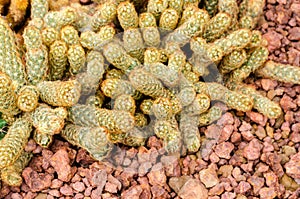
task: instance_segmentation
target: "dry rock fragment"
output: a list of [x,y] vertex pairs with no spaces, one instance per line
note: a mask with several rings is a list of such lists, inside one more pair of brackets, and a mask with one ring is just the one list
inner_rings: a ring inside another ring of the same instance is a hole
[[183,199],[192,199],[190,198],[197,199],[207,199],[208,197],[208,190],[202,185],[200,181],[195,179],[191,178],[184,184],[178,193],[178,197],[179,196]]
[[249,160],[255,160],[259,158],[261,154],[260,152],[262,148],[262,146],[258,140],[256,139],[254,139],[244,148],[243,153],[244,157],[245,157]]
[[230,154],[234,148],[234,145],[232,143],[228,142],[223,142],[219,144],[215,147],[215,153],[221,158],[230,159],[231,155],[230,157]]
[[71,168],[70,164],[70,160],[68,156],[68,152],[65,150],[63,149],[59,149],[50,159],[50,163],[54,168],[58,175],[58,179],[63,181],[65,182],[69,182],[72,176]]
[[285,167],[286,171],[287,174],[295,179],[300,179],[300,152],[298,152],[298,153],[292,156],[291,157],[290,161],[287,163],[286,163],[284,167]]
[[201,170],[199,173],[201,182],[205,185],[206,188],[209,188],[215,186],[217,183],[218,185],[219,180],[217,176],[217,174],[215,170],[214,171],[213,167],[209,167],[208,169]]

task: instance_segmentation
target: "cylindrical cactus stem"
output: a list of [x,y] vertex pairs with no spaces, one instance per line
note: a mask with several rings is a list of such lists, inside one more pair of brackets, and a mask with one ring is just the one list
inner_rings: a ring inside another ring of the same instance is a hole
[[23,118],[19,118],[21,119],[16,120],[10,127],[7,133],[4,138],[0,141],[0,168],[2,169],[13,164],[20,156],[21,155],[24,148],[28,141],[28,139],[32,130],[32,127],[29,120]]
[[1,170],[1,180],[10,186],[21,186],[22,182],[22,179],[21,174],[23,170],[28,164],[33,156],[32,153],[27,152],[23,151],[19,157],[13,164],[2,169]]
[[141,28],[144,41],[146,46],[154,47],[158,47],[160,44],[160,35],[159,31],[157,27],[156,20],[153,14],[152,14],[148,12],[140,14],[139,19],[139,27]]
[[116,18],[117,14],[117,7],[114,3],[108,2],[107,2],[100,5],[96,8],[96,11],[92,18],[91,25],[94,31],[98,31],[100,28],[101,27],[106,25],[112,22]]
[[219,0],[205,0],[204,2],[204,6],[205,8],[208,12],[211,17],[215,16],[216,12],[217,14],[218,8],[218,4]]
[[156,20],[160,20],[159,19],[164,10],[166,10],[168,7],[168,0],[149,0],[147,6],[147,12],[152,13],[156,19]]
[[257,71],[257,74],[265,78],[270,78],[279,81],[283,82],[296,84],[300,84],[300,71],[299,67],[285,64],[278,63],[271,61],[269,61],[265,63],[265,65],[261,69]]
[[147,115],[153,115],[152,108],[154,101],[153,99],[144,99],[140,105],[140,108],[143,113]]
[[199,149],[201,145],[199,128],[198,127],[198,116],[190,116],[182,114],[180,116],[180,120],[179,125],[182,136],[183,142],[185,146],[189,152],[197,152]]
[[36,110],[31,113],[31,118],[33,126],[35,127],[38,132],[37,133],[45,134],[50,135],[59,134],[59,132],[63,129],[64,125],[64,121],[67,117],[68,114],[66,109],[62,107],[52,108],[49,106],[45,104],[40,104],[38,108],[36,108]]
[[181,46],[185,45],[192,37],[201,36],[203,35],[204,29],[207,24],[209,20],[209,16],[207,12],[207,11],[200,9],[194,13],[194,15],[181,25],[174,30],[174,32],[170,33],[165,41],[170,42],[175,42],[179,44]]
[[134,117],[135,121],[135,126],[138,127],[142,128],[148,125],[148,120],[145,114],[141,113],[135,113]]
[[24,29],[23,36],[24,40],[24,44],[27,50],[29,49],[36,48],[40,48],[40,47],[42,44],[42,40],[41,33],[39,29],[33,26],[28,26]]
[[0,112],[5,114],[8,115],[12,115],[10,116],[16,115],[21,112],[17,106],[17,97],[13,89],[13,87],[11,79],[5,74],[0,72]]
[[145,47],[144,47],[142,35],[139,30],[140,29],[134,28],[129,28],[125,30],[123,35],[124,47],[127,52],[130,56],[135,58],[139,60],[141,62],[143,62],[144,58]]
[[105,79],[101,84],[101,89],[104,95],[113,99],[114,99],[123,94],[127,94],[133,96],[135,96],[137,93],[136,89],[133,87],[129,81],[120,79]]
[[187,7],[183,10],[182,15],[178,24],[178,26],[182,25],[185,22],[195,14],[195,12],[199,10],[198,6],[189,6]]
[[177,127],[169,121],[167,120],[156,120],[154,126],[154,132],[159,138],[163,139],[163,145],[168,153],[176,153],[180,152],[181,146],[181,136],[177,125]]
[[120,22],[121,27],[125,30],[129,28],[137,28],[138,26],[139,21],[138,14],[135,9],[134,5],[128,1],[127,1],[119,4],[117,10],[117,15],[118,19]]
[[148,70],[148,66],[145,65],[149,65],[155,63],[160,62],[160,52],[157,48],[149,47],[151,48],[147,48],[144,53],[144,65]]
[[246,16],[250,16],[253,20],[252,24],[253,23],[254,24],[253,28],[255,27],[258,21],[260,16],[262,15],[264,6],[265,6],[266,1],[264,0],[250,0],[252,1],[247,0],[243,0],[241,4],[240,5],[240,11],[239,15],[241,19],[242,17]]
[[113,68],[114,69],[107,70],[105,74],[105,79],[123,79],[121,78],[126,76],[121,70]]
[[241,67],[246,60],[247,58],[247,54],[245,50],[243,49],[239,50],[235,50],[231,52],[231,53],[224,57],[220,65],[219,64],[220,72],[223,73],[227,73],[231,72],[231,71]]
[[174,51],[172,54],[170,54],[168,61],[168,67],[174,71],[179,72],[181,72],[186,63],[186,56],[183,51],[179,50]]
[[104,56],[106,57],[107,61],[114,65],[115,67],[124,71],[128,71],[140,65],[140,63],[138,60],[138,59],[132,57],[128,54],[127,54],[125,50],[119,43],[115,42],[114,42],[104,46],[103,51]]
[[43,19],[46,14],[47,13],[49,9],[49,5],[47,0],[32,0],[30,1],[31,9],[31,17],[32,19],[36,18],[40,18]]
[[207,42],[209,42],[214,41],[214,40],[219,38],[223,33],[227,31],[231,24],[231,16],[228,14],[223,12],[219,12],[219,13],[209,20],[208,24],[203,34],[203,38],[205,38]]
[[148,65],[150,66],[149,67],[149,72],[158,79],[162,81],[167,87],[173,87],[177,85],[178,85],[180,76],[179,77],[179,72],[174,70],[171,68],[159,62]]
[[59,21],[60,21],[60,16],[61,18],[59,11],[50,11],[46,13],[43,19],[44,19],[44,24],[45,28],[53,28],[57,30],[60,30],[62,26],[61,25]]
[[230,90],[224,86],[220,84],[216,83],[209,83],[199,82],[195,84],[194,85],[195,89],[197,93],[203,93],[209,96],[211,100],[218,100],[223,102],[229,107],[236,110],[245,112],[251,110],[253,106],[253,100],[246,95],[236,92]]
[[36,86],[25,86],[20,89],[20,90],[17,97],[17,105],[19,109],[25,112],[30,112],[34,110],[38,105],[39,96],[39,92]]
[[240,92],[253,98],[253,108],[254,108],[259,112],[271,119],[275,119],[279,117],[282,113],[282,112],[281,108],[279,104],[260,94],[259,90],[258,92],[254,87],[249,86],[245,84],[240,84],[236,86],[235,91]]
[[84,67],[86,62],[86,58],[84,49],[83,48],[80,44],[75,44],[77,45],[73,45],[69,46],[69,48],[67,52],[67,55],[68,61],[70,65],[70,71],[72,74],[76,74],[80,72]]
[[62,106],[67,107],[72,106],[78,102],[80,95],[81,90],[81,86],[78,81],[74,80],[70,80],[68,81],[45,81],[38,84],[37,87],[40,93],[40,96],[41,100],[53,106]]
[[169,9],[164,10],[161,15],[160,18],[159,22],[159,26],[161,30],[163,33],[167,33],[173,30],[177,27],[179,16],[176,10],[171,8],[167,8]]
[[25,57],[26,63],[26,67],[28,83],[35,85],[40,82],[46,80],[48,77],[49,68],[48,63],[48,51],[46,46],[42,45],[38,48],[33,48],[35,49],[29,48],[26,52]]
[[60,39],[60,32],[54,28],[50,27],[47,27],[43,29],[41,33],[43,43],[47,46],[50,46],[55,41]]
[[16,92],[24,85],[26,84],[26,77],[25,68],[19,55],[15,41],[16,40],[15,36],[13,32],[10,28],[7,22],[4,18],[0,18],[0,48],[2,49],[6,49],[0,52],[0,71],[7,74],[10,78],[12,81],[13,90]]
[[231,24],[230,29],[233,29],[237,23],[238,17],[239,8],[236,0],[220,0],[218,3],[218,8],[219,12],[221,12],[228,13],[231,17]]
[[134,69],[129,75],[129,79],[133,87],[137,90],[144,94],[154,98],[160,97],[164,97],[168,98],[171,97],[171,93],[167,90],[159,80],[150,73],[141,68],[137,69]]
[[92,157],[96,160],[100,161],[107,157],[113,149],[113,145],[109,142],[108,137],[107,131],[105,128],[101,127],[83,127],[71,124],[67,124],[63,131],[61,132],[61,136],[73,145],[81,147],[89,152]]
[[193,87],[186,87],[182,89],[181,89],[179,93],[176,96],[180,103],[182,107],[190,105],[194,100],[196,96],[196,93]]
[[239,68],[233,71],[232,72],[230,75],[229,82],[241,82],[245,79],[252,73],[261,67],[267,61],[268,57],[268,50],[266,47],[260,46],[262,47],[258,47],[253,50],[249,56],[248,54],[248,60]]
[[53,81],[58,80],[62,78],[66,69],[67,61],[67,51],[68,49],[66,43],[62,41],[58,40],[57,40],[50,46],[49,55],[50,73],[50,79]]
[[141,146],[145,145],[146,139],[147,141],[148,136],[146,132],[139,129],[135,127],[134,128],[125,133],[119,141],[121,143],[128,146]]
[[168,7],[172,9],[176,10],[176,11],[180,17],[183,10],[183,8],[184,0],[171,0],[173,1],[168,1]]
[[99,77],[96,77],[91,75],[86,72],[82,73],[80,73],[76,75],[76,80],[80,83],[81,87],[81,94],[84,95],[89,95],[95,93],[98,87],[99,87],[99,83],[100,81]]
[[59,19],[58,23],[60,27],[66,26],[68,25],[72,25],[77,21],[79,16],[78,17],[78,13],[76,9],[71,7],[67,7],[63,8],[63,9],[59,11]]
[[98,92],[94,95],[92,95],[87,98],[85,102],[86,105],[89,105],[94,106],[98,108],[101,108],[104,103],[105,98],[103,94],[100,92]]
[[73,27],[75,26],[68,25],[64,27],[60,30],[61,40],[63,41],[68,45],[74,45],[79,43],[79,38],[78,31]]
[[102,109],[97,108],[93,106],[81,105],[75,105],[69,109],[69,113],[68,120],[77,125],[84,126],[94,127],[101,126],[106,127],[108,131],[113,132],[118,132],[123,133],[128,131],[134,127],[134,118],[129,112],[125,111],[114,110]]
[[267,46],[268,44],[267,40],[262,37],[262,33],[258,30],[252,30],[251,42],[250,43],[246,48],[249,49],[261,46]]
[[222,114],[222,110],[221,108],[216,106],[212,106],[207,112],[203,113],[199,116],[198,122],[198,126],[206,126],[216,121],[221,118]]
[[198,7],[200,2],[200,0],[184,0],[184,3],[183,7],[184,9],[191,6],[195,6]]
[[251,16],[246,16],[248,15],[241,17],[239,20],[238,24],[238,28],[243,28],[252,29],[256,26],[255,21]]
[[187,106],[183,109],[183,113],[188,116],[191,116],[198,115],[205,112],[209,109],[210,105],[210,99],[208,95],[201,93],[203,94],[197,94],[194,100],[191,104]]
[[170,99],[166,98],[162,98],[160,97],[155,100],[154,100],[153,104],[151,108],[151,111],[158,120],[166,120],[170,118],[173,114],[172,105]]
[[103,75],[105,71],[104,64],[104,59],[103,55],[99,52],[94,50],[88,52],[86,57],[87,67],[86,71],[88,75],[93,76],[98,78],[99,80],[103,78]]
[[129,95],[125,94],[119,96],[115,99],[113,108],[114,110],[118,110],[122,111],[120,110],[126,111],[132,114],[133,115],[134,115],[136,108],[135,101],[133,97]]
[[42,133],[37,130],[35,130],[33,134],[33,138],[36,143],[40,146],[44,148],[48,148],[53,141],[53,135],[47,134]]
[[230,53],[234,50],[239,50],[245,48],[251,41],[251,31],[248,29],[241,29],[234,31],[229,34],[225,37],[217,40],[213,42],[213,44],[221,48],[223,52],[224,55],[228,55]]

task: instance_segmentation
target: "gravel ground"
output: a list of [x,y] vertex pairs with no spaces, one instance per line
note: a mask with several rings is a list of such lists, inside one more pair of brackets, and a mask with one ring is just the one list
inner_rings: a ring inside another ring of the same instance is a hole
[[[84,150],[75,148],[58,138],[49,149],[42,149],[31,139],[25,150],[34,152],[35,156],[22,174],[24,181],[21,187],[9,187],[4,185],[0,191],[0,198],[24,199],[83,198],[87,199],[108,198],[175,198],[192,199],[196,198],[225,199],[264,198],[262,199],[283,198],[296,199],[300,197],[300,85],[293,86],[266,79],[255,79],[247,78],[247,83],[255,85],[260,91],[275,101],[279,102],[284,112],[283,116],[276,120],[271,120],[256,112],[249,112],[245,113],[229,111],[215,124],[201,128],[203,139],[201,150],[197,154],[188,155],[180,159],[166,155],[161,142],[155,137],[151,137],[146,146],[137,149],[131,148],[118,152],[118,156],[113,156],[113,162],[119,164],[116,168],[113,164],[93,161]],[[268,0],[265,9],[265,20],[261,21],[259,29],[263,32],[265,38],[269,41],[270,59],[279,62],[300,66],[300,0]]]

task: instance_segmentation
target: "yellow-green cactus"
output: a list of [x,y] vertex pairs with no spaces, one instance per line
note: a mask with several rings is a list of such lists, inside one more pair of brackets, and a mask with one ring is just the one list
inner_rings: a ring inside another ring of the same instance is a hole
[[63,129],[64,125],[64,120],[66,119],[67,115],[68,114],[66,109],[62,107],[52,108],[49,106],[45,104],[40,104],[31,115],[32,124],[36,129],[37,133],[45,134],[50,135],[59,134],[59,132]]
[[76,44],[78,45],[73,45],[69,46],[69,48],[67,52],[67,55],[68,61],[70,65],[70,71],[72,74],[76,74],[80,72],[83,69],[86,62],[86,58],[84,49],[83,48],[80,44]]
[[74,45],[79,43],[79,39],[78,32],[74,27],[75,26],[68,25],[64,27],[63,27],[60,32],[61,38],[62,42],[63,41],[68,45]]
[[166,89],[164,87],[162,83],[154,76],[151,73],[147,72],[141,68],[137,69],[134,69],[129,75],[129,79],[133,87],[137,90],[146,95],[150,96],[154,98],[161,97],[167,97],[167,98],[171,96],[170,92]]
[[262,15],[264,6],[265,6],[265,0],[243,0],[241,4],[240,5],[240,12],[239,14],[240,18],[245,17],[243,16],[248,16],[252,18],[254,26],[251,27],[253,28],[256,26],[257,22],[258,21],[260,16]]
[[300,72],[299,67],[293,66],[292,65],[276,63],[272,61],[268,61],[257,73],[261,76],[265,78],[270,78],[279,81],[283,82],[296,84],[300,84],[300,80],[299,77]]
[[120,70],[118,69],[110,69],[112,70],[107,70],[105,75],[105,79],[120,79],[126,75]]
[[129,28],[137,28],[139,23],[139,20],[138,15],[133,4],[128,1],[127,1],[119,4],[117,10],[117,16],[121,26],[124,30],[127,30]]
[[10,186],[21,186],[22,182],[22,179],[21,174],[23,170],[28,164],[33,156],[32,153],[26,152],[23,151],[16,161],[13,164],[1,169],[1,180]]
[[46,27],[48,28],[44,28],[41,33],[42,38],[43,42],[46,46],[50,46],[55,41],[60,39],[60,32],[54,28],[50,27]]
[[241,67],[246,60],[247,58],[247,54],[245,50],[243,49],[241,50],[235,50],[233,51],[228,55],[223,58],[221,63],[219,66],[221,73],[228,73],[236,69]]
[[252,53],[249,55],[248,56],[248,60],[239,68],[233,71],[232,72],[230,75],[229,82],[241,82],[245,79],[252,73],[262,66],[266,61],[268,58],[268,50],[267,48],[262,46],[263,47],[258,47],[254,49]]
[[33,138],[36,143],[40,146],[44,148],[48,148],[53,141],[53,135],[41,133],[39,131],[35,130],[33,134]]
[[146,115],[142,113],[135,113],[134,117],[135,121],[135,126],[138,127],[142,128],[148,125],[148,121]]
[[182,136],[183,142],[185,146],[189,152],[197,152],[199,149],[201,145],[200,134],[198,126],[198,117],[196,116],[190,116],[182,114],[180,116],[180,121],[179,123],[180,129]]
[[177,11],[178,15],[180,16],[183,10],[184,0],[169,0],[168,3],[168,7]]
[[221,12],[220,12],[217,14],[212,18],[210,20],[203,34],[203,38],[204,38],[209,42],[214,41],[214,40],[219,38],[224,32],[228,30],[228,29],[231,24],[231,17],[229,14]]
[[92,95],[87,98],[85,102],[86,105],[89,105],[94,106],[98,108],[101,108],[104,102],[104,97],[102,93],[101,94],[101,95],[96,93],[96,95]]
[[6,49],[0,52],[0,70],[8,75],[12,81],[13,90],[18,91],[26,82],[25,68],[19,55],[15,41],[16,40],[15,36],[13,32],[10,28],[7,22],[4,18],[0,18],[0,48],[2,49]]
[[148,12],[140,14],[139,19],[139,27],[141,28],[144,41],[145,45],[147,46],[154,47],[158,47],[160,44],[160,35],[159,31],[157,27],[156,20],[153,14]]
[[134,115],[136,108],[136,106],[134,98],[132,96],[125,94],[119,96],[115,99],[113,109],[122,111],[120,110],[126,111]]
[[19,113],[20,111],[18,107],[17,106],[17,97],[13,89],[13,87],[11,79],[5,74],[0,72],[0,112],[5,114],[8,115],[15,115]]
[[52,81],[58,80],[62,78],[66,69],[67,61],[67,51],[68,49],[66,43],[62,41],[58,40],[56,41],[50,46],[49,55],[50,73],[50,77]]
[[216,121],[221,118],[222,114],[222,109],[216,106],[212,106],[207,112],[203,113],[199,116],[198,122],[198,126],[206,126]]
[[46,0],[32,0],[30,1],[31,9],[31,16],[32,20],[34,18],[44,18],[44,17],[48,11],[49,7],[48,1]]
[[178,100],[182,107],[183,106],[187,106],[191,104],[194,100],[196,96],[196,93],[193,87],[186,87],[182,89],[181,89],[179,93],[176,96]]
[[123,133],[127,132],[133,128],[134,126],[134,118],[129,112],[116,110],[100,109],[92,106],[80,105],[75,105],[69,109],[69,115],[68,120],[77,125],[84,126],[94,127],[101,126],[106,127],[108,131],[113,132],[123,132]]
[[109,142],[107,132],[105,128],[101,127],[83,127],[71,124],[68,124],[61,133],[61,136],[73,145],[81,147],[89,152],[92,157],[96,160],[100,161],[102,160],[109,155],[113,148],[113,145]]
[[173,114],[172,105],[170,99],[166,98],[165,98],[160,97],[155,100],[154,100],[153,104],[151,108],[151,111],[158,120],[168,120]]
[[218,8],[219,12],[223,12],[228,13],[231,17],[231,25],[230,29],[234,29],[237,23],[239,10],[238,4],[236,0],[220,0],[218,3]]
[[28,83],[34,85],[47,79],[48,77],[49,68],[48,63],[48,51],[46,46],[42,45],[38,48],[31,49],[33,48],[31,48],[26,51],[25,57],[26,63],[26,67]]
[[138,59],[132,57],[128,54],[127,54],[125,50],[121,45],[116,42],[114,42],[107,45],[103,48],[103,55],[106,57],[107,61],[114,65],[115,67],[124,71],[127,71],[132,69],[140,65],[140,63],[138,60]]
[[37,84],[37,87],[40,93],[40,99],[50,105],[55,106],[62,106],[67,107],[72,106],[78,102],[80,96],[81,86],[78,81],[74,80],[70,80],[68,81],[47,81],[41,82]]
[[205,0],[204,2],[204,6],[205,8],[208,12],[211,17],[212,17],[217,13],[218,9],[218,4],[219,0]]
[[153,107],[154,100],[150,99],[144,99],[140,105],[140,108],[143,113],[147,115],[151,115],[153,114],[152,109],[152,105]]
[[62,27],[61,26],[59,22],[60,18],[60,13],[57,11],[49,11],[51,12],[47,12],[44,17],[44,24],[45,28],[53,28],[58,30]]
[[186,8],[191,6],[195,6],[198,7],[200,2],[200,0],[184,0],[184,4],[183,7]]
[[94,15],[93,15],[91,24],[92,26],[94,31],[98,31],[100,27],[101,27],[110,23],[116,18],[117,14],[117,8],[115,4],[110,2],[106,2],[98,6]]
[[34,110],[37,107],[39,98],[39,92],[36,86],[25,86],[20,89],[20,90],[17,97],[17,105],[19,109],[25,112],[30,112]]
[[148,65],[154,63],[160,62],[160,52],[157,48],[149,47],[151,48],[147,48],[144,53],[144,65]]
[[[163,64],[159,62],[148,65],[150,66],[149,67],[149,72],[155,77],[160,80],[168,87],[173,87],[177,85],[178,85],[180,76],[179,75],[178,71],[173,70],[172,68]],[[175,67],[181,67],[179,66],[175,65],[171,65]]]
[[42,39],[41,34],[39,29],[33,26],[27,26],[24,30],[23,34],[24,44],[27,50],[30,49],[35,48],[39,48],[42,44]]
[[103,75],[105,71],[104,64],[104,59],[103,55],[100,52],[93,50],[89,52],[88,52],[86,56],[87,68],[86,70],[87,74],[93,77],[97,77],[99,81],[101,78],[102,80]]
[[167,8],[169,9],[164,10],[161,15],[160,17],[159,24],[160,29],[165,33],[166,33],[175,29],[177,26],[179,18],[179,16],[176,10],[171,8]]
[[4,138],[0,141],[0,168],[2,169],[13,164],[20,156],[25,146],[26,145],[32,129],[32,127],[29,120],[25,119],[26,118],[22,118],[17,120],[10,126],[8,131]]
[[198,115],[208,110],[210,106],[210,99],[208,95],[201,93],[203,94],[197,94],[192,103],[184,108],[183,112],[187,115]]
[[279,104],[260,94],[254,87],[248,86],[244,84],[238,84],[235,89],[235,91],[240,92],[253,98],[253,108],[254,108],[261,113],[271,119],[275,119],[279,117],[282,113],[282,112],[281,108]]
[[123,94],[127,94],[133,96],[137,93],[136,92],[135,88],[131,85],[129,81],[120,79],[105,79],[101,84],[101,89],[104,95],[113,99],[114,99]]
[[145,49],[143,42],[142,34],[140,33],[139,29],[135,28],[128,28],[128,29],[124,31],[123,35],[124,47],[127,53],[132,57],[138,59],[141,63],[144,59],[144,55]]
[[80,38],[80,42],[82,46],[88,49],[95,49],[101,42],[100,38],[98,34],[92,31],[84,31],[86,32],[81,33]]
[[59,11],[59,22],[58,20],[59,27],[61,27],[69,25],[73,25],[78,19],[78,14],[76,9],[71,7],[67,7],[63,8],[63,9]]
[[182,15],[178,24],[179,26],[185,22],[195,14],[195,12],[199,10],[198,6],[189,6],[187,7],[183,10]]
[[181,72],[186,63],[186,56],[183,51],[179,50],[175,50],[174,52],[170,54],[168,61],[168,67],[172,70],[176,72]]
[[157,20],[159,19],[163,11],[167,9],[168,5],[168,0],[149,0],[147,6],[147,12],[152,13]]

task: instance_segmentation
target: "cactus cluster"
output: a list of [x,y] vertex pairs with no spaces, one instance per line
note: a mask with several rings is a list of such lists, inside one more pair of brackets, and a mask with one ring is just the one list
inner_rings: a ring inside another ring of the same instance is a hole
[[[194,152],[198,151],[201,145],[199,127],[208,125],[221,118],[222,110],[214,101],[219,101],[225,104],[231,109],[244,112],[255,109],[269,118],[278,118],[282,113],[280,106],[243,82],[251,74],[299,85],[300,69],[296,67],[267,61],[268,53],[266,42],[259,31],[253,30],[262,12],[264,0],[243,0],[240,4],[235,0],[206,0],[202,3],[198,0],[149,0],[146,5],[140,1],[106,1],[93,8],[73,3],[58,10],[59,6],[45,0],[30,0],[30,17],[23,28],[16,34],[10,26],[12,22],[0,17],[0,112],[9,125],[7,134],[0,142],[0,159],[1,179],[9,185],[19,185],[21,171],[30,160],[31,154],[23,152],[27,141],[31,136],[41,147],[49,147],[55,134],[59,134],[71,144],[86,149],[95,160],[102,160],[111,154],[115,143],[131,146],[143,146],[149,136],[155,135],[162,140],[167,153],[179,153],[183,151]],[[22,12],[24,8],[21,4],[16,6]],[[11,0],[11,7],[16,2]]]

